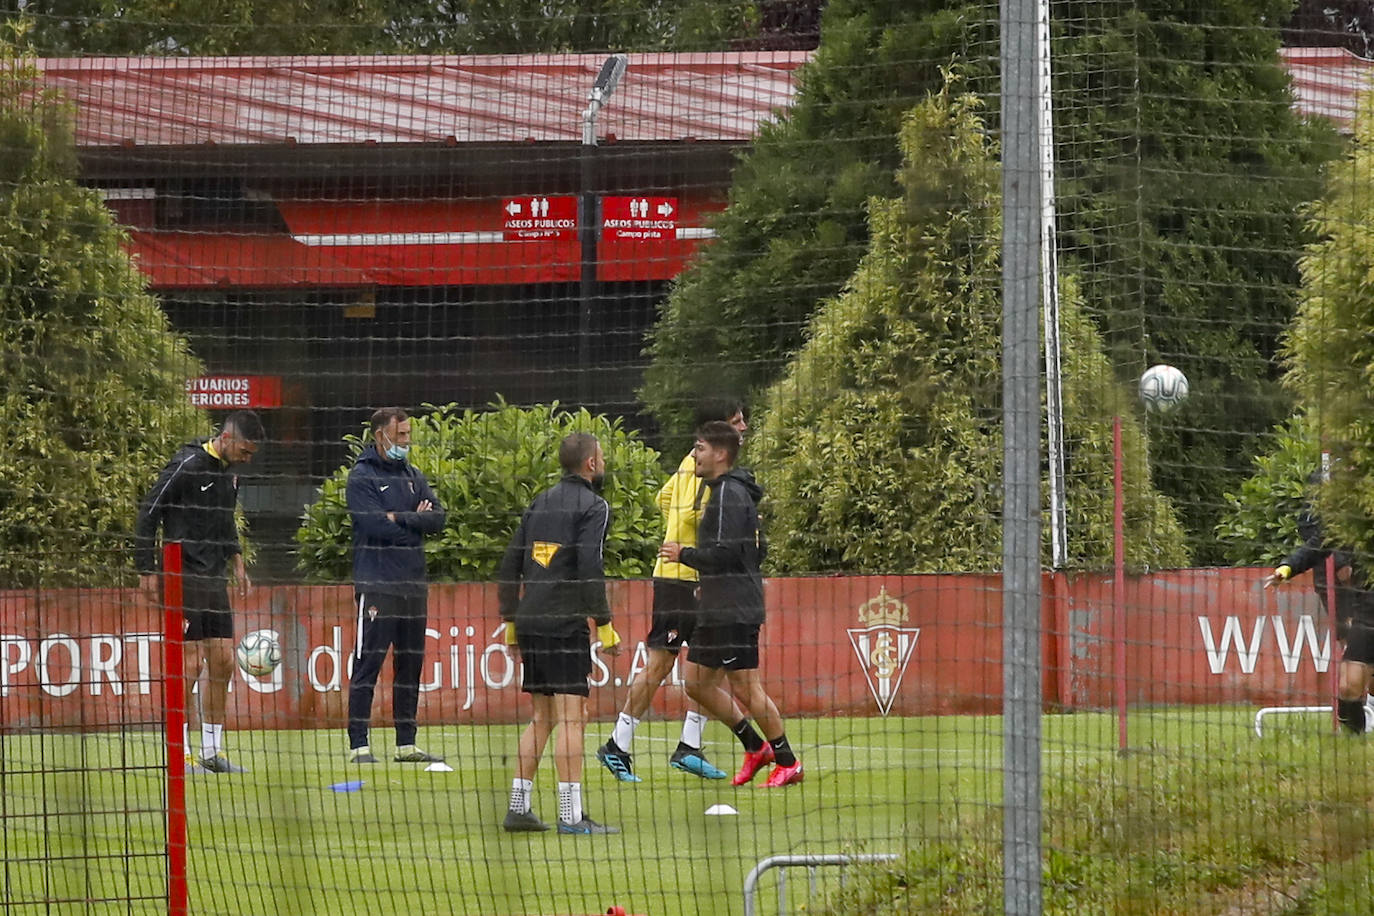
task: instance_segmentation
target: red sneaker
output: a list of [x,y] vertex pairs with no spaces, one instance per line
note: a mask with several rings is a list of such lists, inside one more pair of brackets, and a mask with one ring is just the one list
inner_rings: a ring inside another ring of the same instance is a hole
[[765,788],[775,788],[803,782],[804,772],[800,760],[789,766],[776,766],[764,784]]
[[740,769],[732,780],[732,785],[741,786],[751,781],[760,769],[769,764],[774,762],[775,756],[773,748],[766,742],[758,752],[746,752]]

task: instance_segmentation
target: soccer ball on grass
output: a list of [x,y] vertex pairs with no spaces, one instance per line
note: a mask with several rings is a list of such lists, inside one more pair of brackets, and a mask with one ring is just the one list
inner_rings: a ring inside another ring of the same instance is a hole
[[1170,365],[1161,364],[1150,367],[1142,374],[1139,384],[1139,394],[1148,409],[1162,411],[1172,409],[1187,397],[1189,390],[1188,380],[1180,370]]
[[263,630],[256,630],[245,635],[238,645],[235,654],[238,665],[246,674],[257,677],[264,677],[272,673],[281,662],[282,654],[280,644],[271,632]]

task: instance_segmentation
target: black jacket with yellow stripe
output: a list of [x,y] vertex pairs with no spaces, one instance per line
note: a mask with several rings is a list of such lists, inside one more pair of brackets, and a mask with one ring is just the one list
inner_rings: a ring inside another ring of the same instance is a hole
[[498,577],[498,592],[501,618],[515,624],[517,634],[550,637],[573,637],[589,633],[586,618],[593,618],[599,627],[612,619],[604,584],[603,547],[610,521],[610,508],[585,478],[569,474],[553,487],[538,495],[527,509],[504,554]]

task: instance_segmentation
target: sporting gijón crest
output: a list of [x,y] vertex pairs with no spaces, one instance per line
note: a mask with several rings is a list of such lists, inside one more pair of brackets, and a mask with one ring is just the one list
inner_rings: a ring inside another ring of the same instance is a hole
[[889,713],[914,650],[920,629],[901,627],[909,619],[909,609],[905,603],[889,595],[883,586],[878,596],[862,604],[858,611],[859,627],[847,629],[850,641],[881,715],[885,716]]

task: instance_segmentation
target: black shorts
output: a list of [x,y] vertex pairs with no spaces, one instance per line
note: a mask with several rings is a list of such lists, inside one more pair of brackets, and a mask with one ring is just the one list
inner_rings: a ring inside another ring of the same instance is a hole
[[592,668],[589,637],[548,637],[537,635],[526,636],[517,629],[517,640],[523,664],[522,690],[527,693],[546,695],[565,694],[585,697],[589,695],[589,678]]
[[694,633],[694,641],[689,645],[688,661],[712,669],[723,669],[728,671],[757,669],[759,665],[759,635],[761,627],[756,624],[728,623],[712,624],[704,623],[697,626]]
[[233,619],[230,607],[227,582],[223,578],[203,577],[184,575],[183,580],[183,606],[184,628],[183,639],[188,642],[214,638],[232,639],[234,635]]
[[1349,623],[1346,635],[1346,643],[1343,657],[1343,661],[1354,662],[1374,666],[1374,624],[1360,619],[1353,619]]
[[697,617],[697,583],[693,581],[662,579],[655,578],[653,582],[653,604],[651,628],[644,642],[647,649],[677,653],[685,643],[690,643]]

